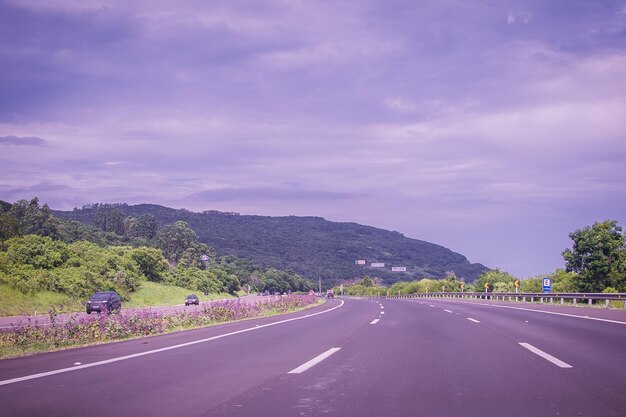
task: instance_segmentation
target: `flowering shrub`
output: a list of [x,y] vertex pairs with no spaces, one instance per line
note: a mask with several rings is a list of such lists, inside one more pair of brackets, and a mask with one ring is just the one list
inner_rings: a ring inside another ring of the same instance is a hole
[[108,314],[104,312],[98,315],[81,318],[73,316],[66,322],[60,322],[55,308],[50,310],[50,325],[41,325],[29,318],[26,323],[13,324],[11,329],[0,330],[0,357],[59,348],[125,339],[133,337],[153,335],[238,320],[292,311],[317,303],[317,297],[308,295],[291,295],[286,297],[279,297],[254,304],[233,300],[209,303],[204,303],[202,309],[165,314],[149,309],[130,311],[117,314]]

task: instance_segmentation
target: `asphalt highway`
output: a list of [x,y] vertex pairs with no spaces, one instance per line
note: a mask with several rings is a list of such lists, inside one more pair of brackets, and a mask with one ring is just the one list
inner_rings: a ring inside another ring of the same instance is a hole
[[624,416],[626,408],[626,313],[609,320],[586,318],[584,314],[531,311],[522,305],[515,308],[432,299],[370,300],[332,300],[314,309],[284,316],[252,320],[174,334],[0,361],[0,417],[40,416],[372,416],[485,417],[492,416]]

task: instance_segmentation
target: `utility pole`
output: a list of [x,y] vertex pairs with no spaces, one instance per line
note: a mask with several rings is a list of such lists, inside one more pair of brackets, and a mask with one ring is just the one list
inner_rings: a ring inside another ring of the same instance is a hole
[[319,283],[318,282],[319,291],[320,296],[322,292],[321,287],[321,277],[318,277]]

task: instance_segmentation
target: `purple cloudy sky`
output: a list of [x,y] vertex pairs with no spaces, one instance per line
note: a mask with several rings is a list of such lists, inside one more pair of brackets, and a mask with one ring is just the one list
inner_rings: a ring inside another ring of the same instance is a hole
[[626,2],[622,0],[394,0],[376,1],[220,0],[135,1],[125,0],[0,0],[0,199],[11,201],[36,196],[56,209],[70,209],[94,202],[153,203],[196,211],[211,209],[263,215],[314,215],[337,221],[351,221],[399,231],[412,237],[444,245],[490,267],[498,267],[524,278],[563,267],[562,250],[572,245],[568,233],[599,220],[614,219],[626,226]]

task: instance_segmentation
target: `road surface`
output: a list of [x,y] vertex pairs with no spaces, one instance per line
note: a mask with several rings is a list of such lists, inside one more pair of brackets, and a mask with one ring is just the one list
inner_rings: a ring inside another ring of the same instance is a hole
[[401,300],[335,299],[311,310],[278,317],[265,318],[149,338],[0,361],[0,416],[5,417],[34,416],[207,416],[426,416],[430,417],[577,416],[624,416],[626,405],[626,314],[610,319],[592,319],[568,313],[564,315],[522,309],[442,300]]

